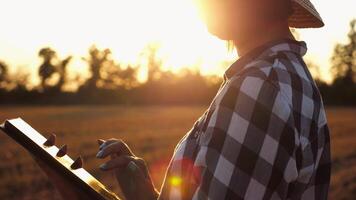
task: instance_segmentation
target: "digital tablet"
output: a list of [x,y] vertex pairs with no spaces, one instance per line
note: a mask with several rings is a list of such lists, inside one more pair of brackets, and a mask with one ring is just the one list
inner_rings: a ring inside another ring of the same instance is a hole
[[33,155],[37,158],[41,160],[61,176],[73,183],[74,187],[77,187],[78,191],[84,192],[90,199],[97,200],[119,200],[120,198],[112,192],[108,190],[105,186],[96,179],[82,167],[82,161],[80,157],[74,161],[66,154],[66,146],[59,148],[54,145],[55,138],[52,136],[47,139],[41,134],[20,118],[13,119],[7,120],[2,124],[0,125],[0,129],[22,146]]

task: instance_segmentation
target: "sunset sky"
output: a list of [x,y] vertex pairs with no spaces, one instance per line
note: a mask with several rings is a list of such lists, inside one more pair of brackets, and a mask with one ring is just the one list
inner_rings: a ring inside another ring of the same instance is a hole
[[[41,61],[37,55],[39,49],[48,46],[57,51],[60,57],[64,57],[70,54],[76,56],[69,69],[77,73],[85,71],[85,64],[80,58],[87,55],[88,48],[94,43],[101,48],[110,48],[116,60],[125,64],[129,63],[142,64],[139,55],[147,43],[154,42],[161,44],[160,56],[163,60],[166,68],[176,71],[181,67],[199,65],[203,74],[221,74],[224,70],[220,62],[228,60],[232,61],[238,57],[228,53],[224,42],[209,34],[200,20],[191,0],[132,0],[128,1],[120,0],[0,0],[0,59],[13,66],[11,70],[15,72],[15,67],[35,72]],[[324,19],[326,27],[319,29],[300,30],[301,38],[307,42],[309,49],[308,58],[320,66],[325,80],[331,80],[327,72],[330,66],[329,61],[335,42],[347,42],[346,37],[351,19],[356,18],[356,0],[313,0],[314,4]]]

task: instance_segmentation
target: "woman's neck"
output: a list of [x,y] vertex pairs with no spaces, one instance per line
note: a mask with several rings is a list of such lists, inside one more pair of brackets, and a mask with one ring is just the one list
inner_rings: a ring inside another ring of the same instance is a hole
[[283,39],[287,38],[291,39],[295,39],[289,28],[288,23],[275,23],[273,24],[269,24],[263,27],[257,28],[259,29],[252,32],[252,31],[243,35],[243,36],[239,35],[237,39],[233,41],[239,57],[241,57],[246,54],[250,51],[257,47],[262,45],[270,41],[278,39]]

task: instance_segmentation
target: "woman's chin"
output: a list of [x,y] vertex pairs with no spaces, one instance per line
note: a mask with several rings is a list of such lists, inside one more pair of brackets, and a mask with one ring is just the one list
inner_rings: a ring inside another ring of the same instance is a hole
[[234,37],[233,31],[220,27],[216,27],[208,26],[208,30],[211,34],[216,36],[217,37],[222,40],[232,40]]

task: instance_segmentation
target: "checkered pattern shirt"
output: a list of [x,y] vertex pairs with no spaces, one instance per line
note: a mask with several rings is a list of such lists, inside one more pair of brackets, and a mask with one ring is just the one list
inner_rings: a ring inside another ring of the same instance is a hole
[[195,199],[210,199],[214,200],[231,199],[297,199],[318,200],[327,199],[330,177],[330,147],[329,132],[322,100],[319,92],[302,58],[306,51],[306,43],[287,39],[270,42],[253,50],[239,59],[227,69],[224,75],[224,81],[210,106],[206,111],[196,122],[191,130],[183,137],[174,150],[174,154],[169,164],[159,198],[164,200]]

